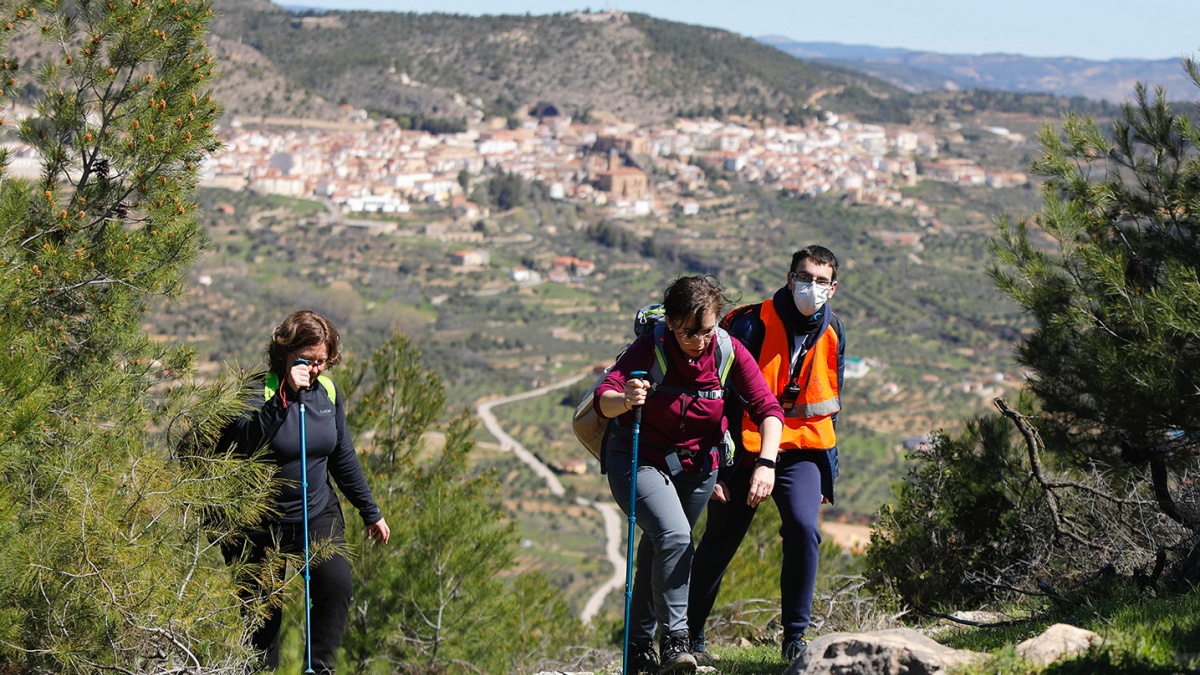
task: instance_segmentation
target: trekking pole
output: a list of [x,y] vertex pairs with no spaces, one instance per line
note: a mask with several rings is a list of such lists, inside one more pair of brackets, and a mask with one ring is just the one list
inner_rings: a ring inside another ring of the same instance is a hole
[[[303,507],[304,565],[304,577],[305,591],[304,596],[305,618],[306,669],[303,673],[315,673],[312,667],[311,644],[312,633],[311,628],[310,562],[308,497],[306,431],[305,414],[306,410],[305,401],[306,390],[301,389],[298,393],[300,438],[302,503]],[[308,365],[308,361],[304,359],[296,359],[295,365]]]
[[[635,537],[638,461],[638,453],[642,408],[641,404],[632,407],[633,416],[632,439],[631,444],[632,466],[630,487],[629,522],[627,545],[627,561],[625,599],[622,674],[628,675],[629,645],[633,576],[634,541]],[[648,374],[644,371],[632,371],[631,378],[642,379]]]

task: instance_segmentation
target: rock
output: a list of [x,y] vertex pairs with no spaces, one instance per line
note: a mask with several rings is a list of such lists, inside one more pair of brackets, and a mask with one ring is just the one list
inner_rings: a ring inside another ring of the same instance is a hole
[[986,658],[985,654],[947,647],[912,629],[902,628],[862,633],[834,633],[812,640],[805,652],[785,671],[785,675],[932,675],[945,672],[950,667]]
[[958,611],[953,614],[953,618],[963,621],[983,624],[1000,622],[1011,619],[1012,617],[1001,613],[981,611]]
[[1062,623],[1053,625],[1040,635],[1018,644],[1015,650],[1024,658],[1042,667],[1066,658],[1075,656],[1102,642],[1102,638],[1093,632]]

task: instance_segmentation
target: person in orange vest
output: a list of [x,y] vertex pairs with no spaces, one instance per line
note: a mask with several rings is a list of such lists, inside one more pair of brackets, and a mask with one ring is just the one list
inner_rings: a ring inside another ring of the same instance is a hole
[[736,411],[731,419],[731,432],[740,420],[740,433],[733,434],[740,458],[730,470],[722,472],[708,506],[707,526],[693,560],[687,616],[693,653],[701,665],[717,660],[707,653],[704,628],[719,591],[721,580],[749,527],[759,505],[768,495],[774,499],[782,518],[783,567],[780,577],[783,633],[782,656],[792,662],[807,646],[805,635],[810,619],[819,555],[819,513],[822,502],[834,502],[833,484],[838,472],[835,426],[843,380],[845,343],[843,324],[827,304],[837,290],[838,261],[832,250],[814,244],[794,252],[786,282],[769,300],[732,310],[722,322],[732,337],[740,341],[756,360],[768,386],[785,410],[784,430],[775,462],[760,454],[761,434],[754,422]]

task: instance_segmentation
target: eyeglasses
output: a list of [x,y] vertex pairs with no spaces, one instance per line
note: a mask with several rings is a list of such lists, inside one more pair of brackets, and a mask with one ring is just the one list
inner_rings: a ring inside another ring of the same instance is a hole
[[678,339],[682,341],[697,342],[701,342],[712,338],[716,332],[717,326],[713,325],[702,332],[699,328],[690,330],[680,329],[672,329]]
[[830,287],[836,283],[836,281],[831,279],[816,277],[803,273],[790,272],[789,275],[792,280],[798,283],[814,283],[819,287],[826,288]]
[[300,356],[296,356],[297,360],[301,360],[305,361],[305,365],[309,366],[314,368],[323,366],[330,362],[328,358],[318,359],[307,359]]

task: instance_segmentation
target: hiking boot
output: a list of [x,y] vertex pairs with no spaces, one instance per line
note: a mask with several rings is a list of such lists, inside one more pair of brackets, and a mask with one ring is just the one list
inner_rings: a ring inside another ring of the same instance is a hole
[[698,663],[690,651],[691,644],[686,629],[681,629],[662,635],[660,648],[661,656],[661,668],[658,675],[690,674],[695,672]]
[[783,660],[790,663],[794,661],[802,655],[808,648],[808,641],[804,634],[799,634],[784,639],[782,647],[782,654]]
[[696,661],[698,666],[713,666],[722,659],[719,655],[707,652],[706,639],[704,635],[699,635],[691,640],[691,652]]
[[629,672],[635,675],[657,675],[660,664],[651,638],[646,640],[631,640],[629,645],[628,664]]

